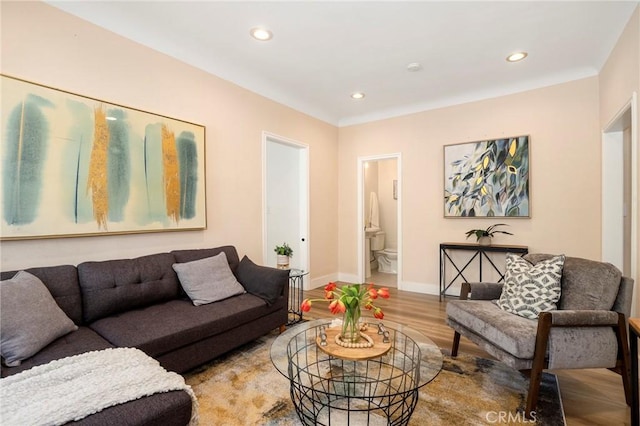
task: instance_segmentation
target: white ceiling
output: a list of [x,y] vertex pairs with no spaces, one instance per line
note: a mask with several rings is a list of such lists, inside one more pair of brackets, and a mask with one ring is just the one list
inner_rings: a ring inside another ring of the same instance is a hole
[[[639,1],[500,1],[414,1],[410,2],[338,1],[315,2],[173,1],[47,1],[54,6],[260,94],[327,122],[342,126],[512,93],[595,75],[599,72]],[[275,34],[270,42],[259,42],[249,37],[249,29],[256,26],[265,26]],[[520,63],[506,63],[506,55],[519,50],[528,51],[529,57]],[[406,65],[418,61],[424,68],[418,72],[408,72]],[[349,98],[353,91],[364,91],[367,97],[358,101]]]

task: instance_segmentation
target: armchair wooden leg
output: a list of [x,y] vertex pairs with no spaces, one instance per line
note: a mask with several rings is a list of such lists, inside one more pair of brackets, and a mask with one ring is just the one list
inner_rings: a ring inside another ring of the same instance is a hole
[[631,389],[631,379],[629,347],[628,343],[627,326],[625,315],[621,313],[618,313],[618,326],[616,327],[616,335],[618,342],[619,373],[622,375],[623,387],[625,393],[625,397],[627,405],[631,406],[632,402]]
[[459,344],[461,335],[457,332],[454,332],[453,345],[452,343],[451,355],[452,357],[456,357],[458,354]]
[[533,418],[537,404],[537,401],[540,388],[540,384],[543,368],[532,368],[530,372],[530,379],[526,405],[526,410],[525,414],[527,418]]
[[545,366],[545,359],[547,346],[552,320],[551,314],[544,312],[539,315],[533,363],[530,373],[530,377],[529,388],[527,398],[525,416],[528,418],[532,418],[536,408],[540,386],[541,377]]
[[281,334],[286,330],[286,326],[287,325],[284,324],[280,325],[279,329],[279,333]]

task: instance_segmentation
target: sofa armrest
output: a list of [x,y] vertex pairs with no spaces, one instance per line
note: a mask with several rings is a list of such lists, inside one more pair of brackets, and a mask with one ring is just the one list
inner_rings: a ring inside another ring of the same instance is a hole
[[614,326],[618,325],[618,313],[613,311],[597,310],[559,310],[555,311],[550,311],[551,317],[551,326],[567,326],[571,327],[590,326]]
[[238,280],[244,287],[247,292],[255,295],[265,300],[268,305],[275,303],[280,297],[288,298],[289,284],[289,270],[278,269],[267,266],[257,265],[250,260],[246,255],[240,262],[236,272],[236,276]]
[[462,284],[460,300],[465,300],[469,299],[474,300],[492,300],[499,299],[502,292],[503,283],[478,282],[470,283],[466,282]]

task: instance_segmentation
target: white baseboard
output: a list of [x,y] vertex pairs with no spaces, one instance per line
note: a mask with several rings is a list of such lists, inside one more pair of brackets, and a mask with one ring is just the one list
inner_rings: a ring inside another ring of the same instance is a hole
[[339,277],[339,281],[347,283],[360,283],[359,278],[357,275],[353,274],[339,273],[338,276]]
[[326,286],[329,282],[333,282],[338,281],[339,274],[330,274],[318,277],[315,277],[309,281],[307,281],[308,285],[305,286],[305,290],[309,290],[317,288]]
[[426,294],[437,295],[439,294],[439,285],[437,284],[426,283],[407,281],[403,280],[400,284],[400,290],[406,291]]

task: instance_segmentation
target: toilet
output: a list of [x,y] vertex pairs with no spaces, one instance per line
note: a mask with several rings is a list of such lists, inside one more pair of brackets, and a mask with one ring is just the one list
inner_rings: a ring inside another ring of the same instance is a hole
[[371,239],[371,249],[378,263],[378,271],[384,273],[397,274],[397,250],[384,247],[385,241],[385,231],[378,231]]

